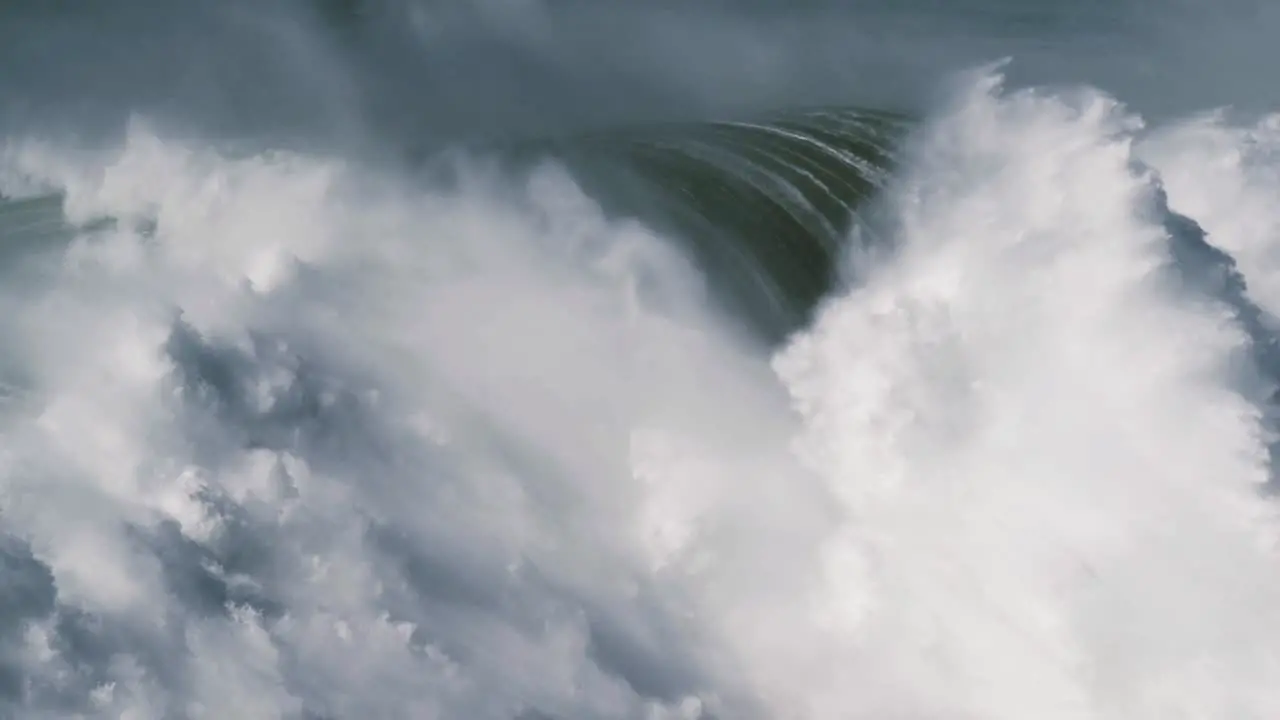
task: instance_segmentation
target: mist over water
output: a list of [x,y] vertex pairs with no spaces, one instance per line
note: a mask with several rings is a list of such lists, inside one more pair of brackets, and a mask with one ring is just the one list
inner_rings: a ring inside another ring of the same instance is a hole
[[[1274,12],[1252,2],[1137,4],[905,3],[223,2],[5,5],[0,13],[0,716],[20,718],[465,718],[1149,720],[1280,717],[1280,524],[1276,503],[1280,210],[1274,89],[1262,81]],[[780,301],[802,312],[767,314]]]
[[1013,84],[1095,84],[1149,114],[1179,115],[1225,104],[1264,113],[1280,102],[1266,74],[1280,17],[1264,0],[1169,0],[1156,5],[1128,0],[1061,3],[966,0],[959,2],[868,0],[719,0],[701,3],[647,0],[603,4],[578,0],[274,0],[265,4],[246,0],[131,0],[103,7],[56,3],[7,3],[0,11],[0,65],[7,70],[0,92],[0,124],[17,130],[117,142],[131,116],[140,113],[180,134],[329,153],[381,149],[395,157],[410,147],[438,148],[462,137],[504,137],[680,118],[719,119],[806,105],[830,104],[927,111],[953,71],[1009,56],[1017,59],[1008,71]]

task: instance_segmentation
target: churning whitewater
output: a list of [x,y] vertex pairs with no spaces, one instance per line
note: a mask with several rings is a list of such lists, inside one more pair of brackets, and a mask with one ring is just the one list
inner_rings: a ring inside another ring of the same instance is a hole
[[[325,146],[324,134],[200,123],[127,97],[120,133],[12,120],[42,106],[34,89],[0,93],[0,405],[0,715],[13,718],[635,720],[1273,720],[1280,716],[1280,519],[1274,494],[1280,459],[1280,205],[1280,116],[1241,120],[1221,111],[1151,121],[1103,89],[1011,86],[1014,60],[947,77],[948,93],[918,117],[833,107],[718,125],[691,120],[567,136],[517,152],[492,144],[402,164],[357,144]],[[343,93],[369,78],[350,70]]]

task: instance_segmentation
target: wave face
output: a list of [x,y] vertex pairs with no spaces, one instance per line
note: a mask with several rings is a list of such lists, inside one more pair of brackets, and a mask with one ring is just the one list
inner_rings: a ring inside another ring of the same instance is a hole
[[0,7],[0,715],[17,718],[1271,720],[1280,716],[1280,118],[1203,111],[1263,52],[1242,23],[1236,47],[1177,82],[1104,67],[1103,48],[1158,62],[1201,26],[1201,43],[1235,22],[1267,25],[1247,1],[1213,7],[1186,0],[1136,32],[1132,7],[1082,3],[1076,12],[975,3],[123,2],[115,13],[54,5]]
[[884,186],[893,167],[897,144],[907,128],[907,118],[898,114],[842,108],[823,108],[746,122],[676,123],[526,142],[508,152],[530,159],[553,157],[589,188],[608,214],[635,217],[677,241],[693,255],[725,304],[767,340],[776,343],[805,321],[810,311],[837,280],[839,260],[850,232],[871,230],[858,222],[858,208]]

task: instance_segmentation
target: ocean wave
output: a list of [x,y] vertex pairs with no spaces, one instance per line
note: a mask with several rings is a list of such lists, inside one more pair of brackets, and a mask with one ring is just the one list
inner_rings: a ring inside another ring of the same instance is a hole
[[[312,26],[314,3],[140,4],[100,15],[50,6],[3,7],[50,43],[0,43],[0,61],[145,37],[137,54],[36,70],[0,92],[0,715],[25,718],[413,718],[679,720],[881,718],[1152,720],[1179,717],[1267,720],[1280,716],[1280,523],[1275,502],[1280,373],[1276,121],[1218,113],[1151,121],[1104,89],[1009,82],[1019,60],[954,77],[944,100],[910,111],[874,101],[811,105],[804,89],[786,92],[785,68],[831,92],[818,69],[842,18],[866,17],[870,27],[963,27],[943,9],[863,14],[808,2],[790,31],[814,30],[811,52],[761,23],[788,17],[779,7],[710,3],[696,28],[721,27],[712,53],[691,40],[658,44],[666,5],[574,15],[572,4],[329,3],[331,28]],[[486,74],[449,76],[488,44],[510,39],[501,67],[541,62],[524,92],[465,93]],[[731,72],[756,37],[782,38],[756,66],[767,92]],[[1112,4],[1062,36],[1080,40],[1124,14]],[[424,58],[446,59],[412,99],[397,101]],[[1028,11],[1003,29],[1027,39],[1054,17]],[[262,57],[272,58],[257,86],[232,83]],[[216,58],[188,88],[171,77]],[[655,84],[684,99],[647,107]],[[544,98],[546,112],[516,113],[525,97]],[[555,74],[586,56],[608,66]],[[269,88],[310,77],[274,102]],[[593,109],[556,105],[558,91]],[[930,63],[963,57],[942,45]],[[574,16],[578,30],[545,22]]]

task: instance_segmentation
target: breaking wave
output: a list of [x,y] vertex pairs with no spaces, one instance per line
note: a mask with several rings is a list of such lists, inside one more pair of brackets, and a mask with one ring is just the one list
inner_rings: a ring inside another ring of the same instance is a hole
[[[918,114],[845,104],[707,119],[658,119],[426,143],[396,159],[309,139],[292,147],[230,123],[191,130],[177,113],[133,111],[119,136],[0,121],[0,473],[0,707],[7,718],[152,718],[801,719],[1164,720],[1172,717],[1270,720],[1280,715],[1280,532],[1275,502],[1280,244],[1280,122],[1218,113],[1145,122],[1102,89],[1009,88],[999,65],[954,79],[947,101]],[[361,4],[328,3],[326,12],[351,23]]]

